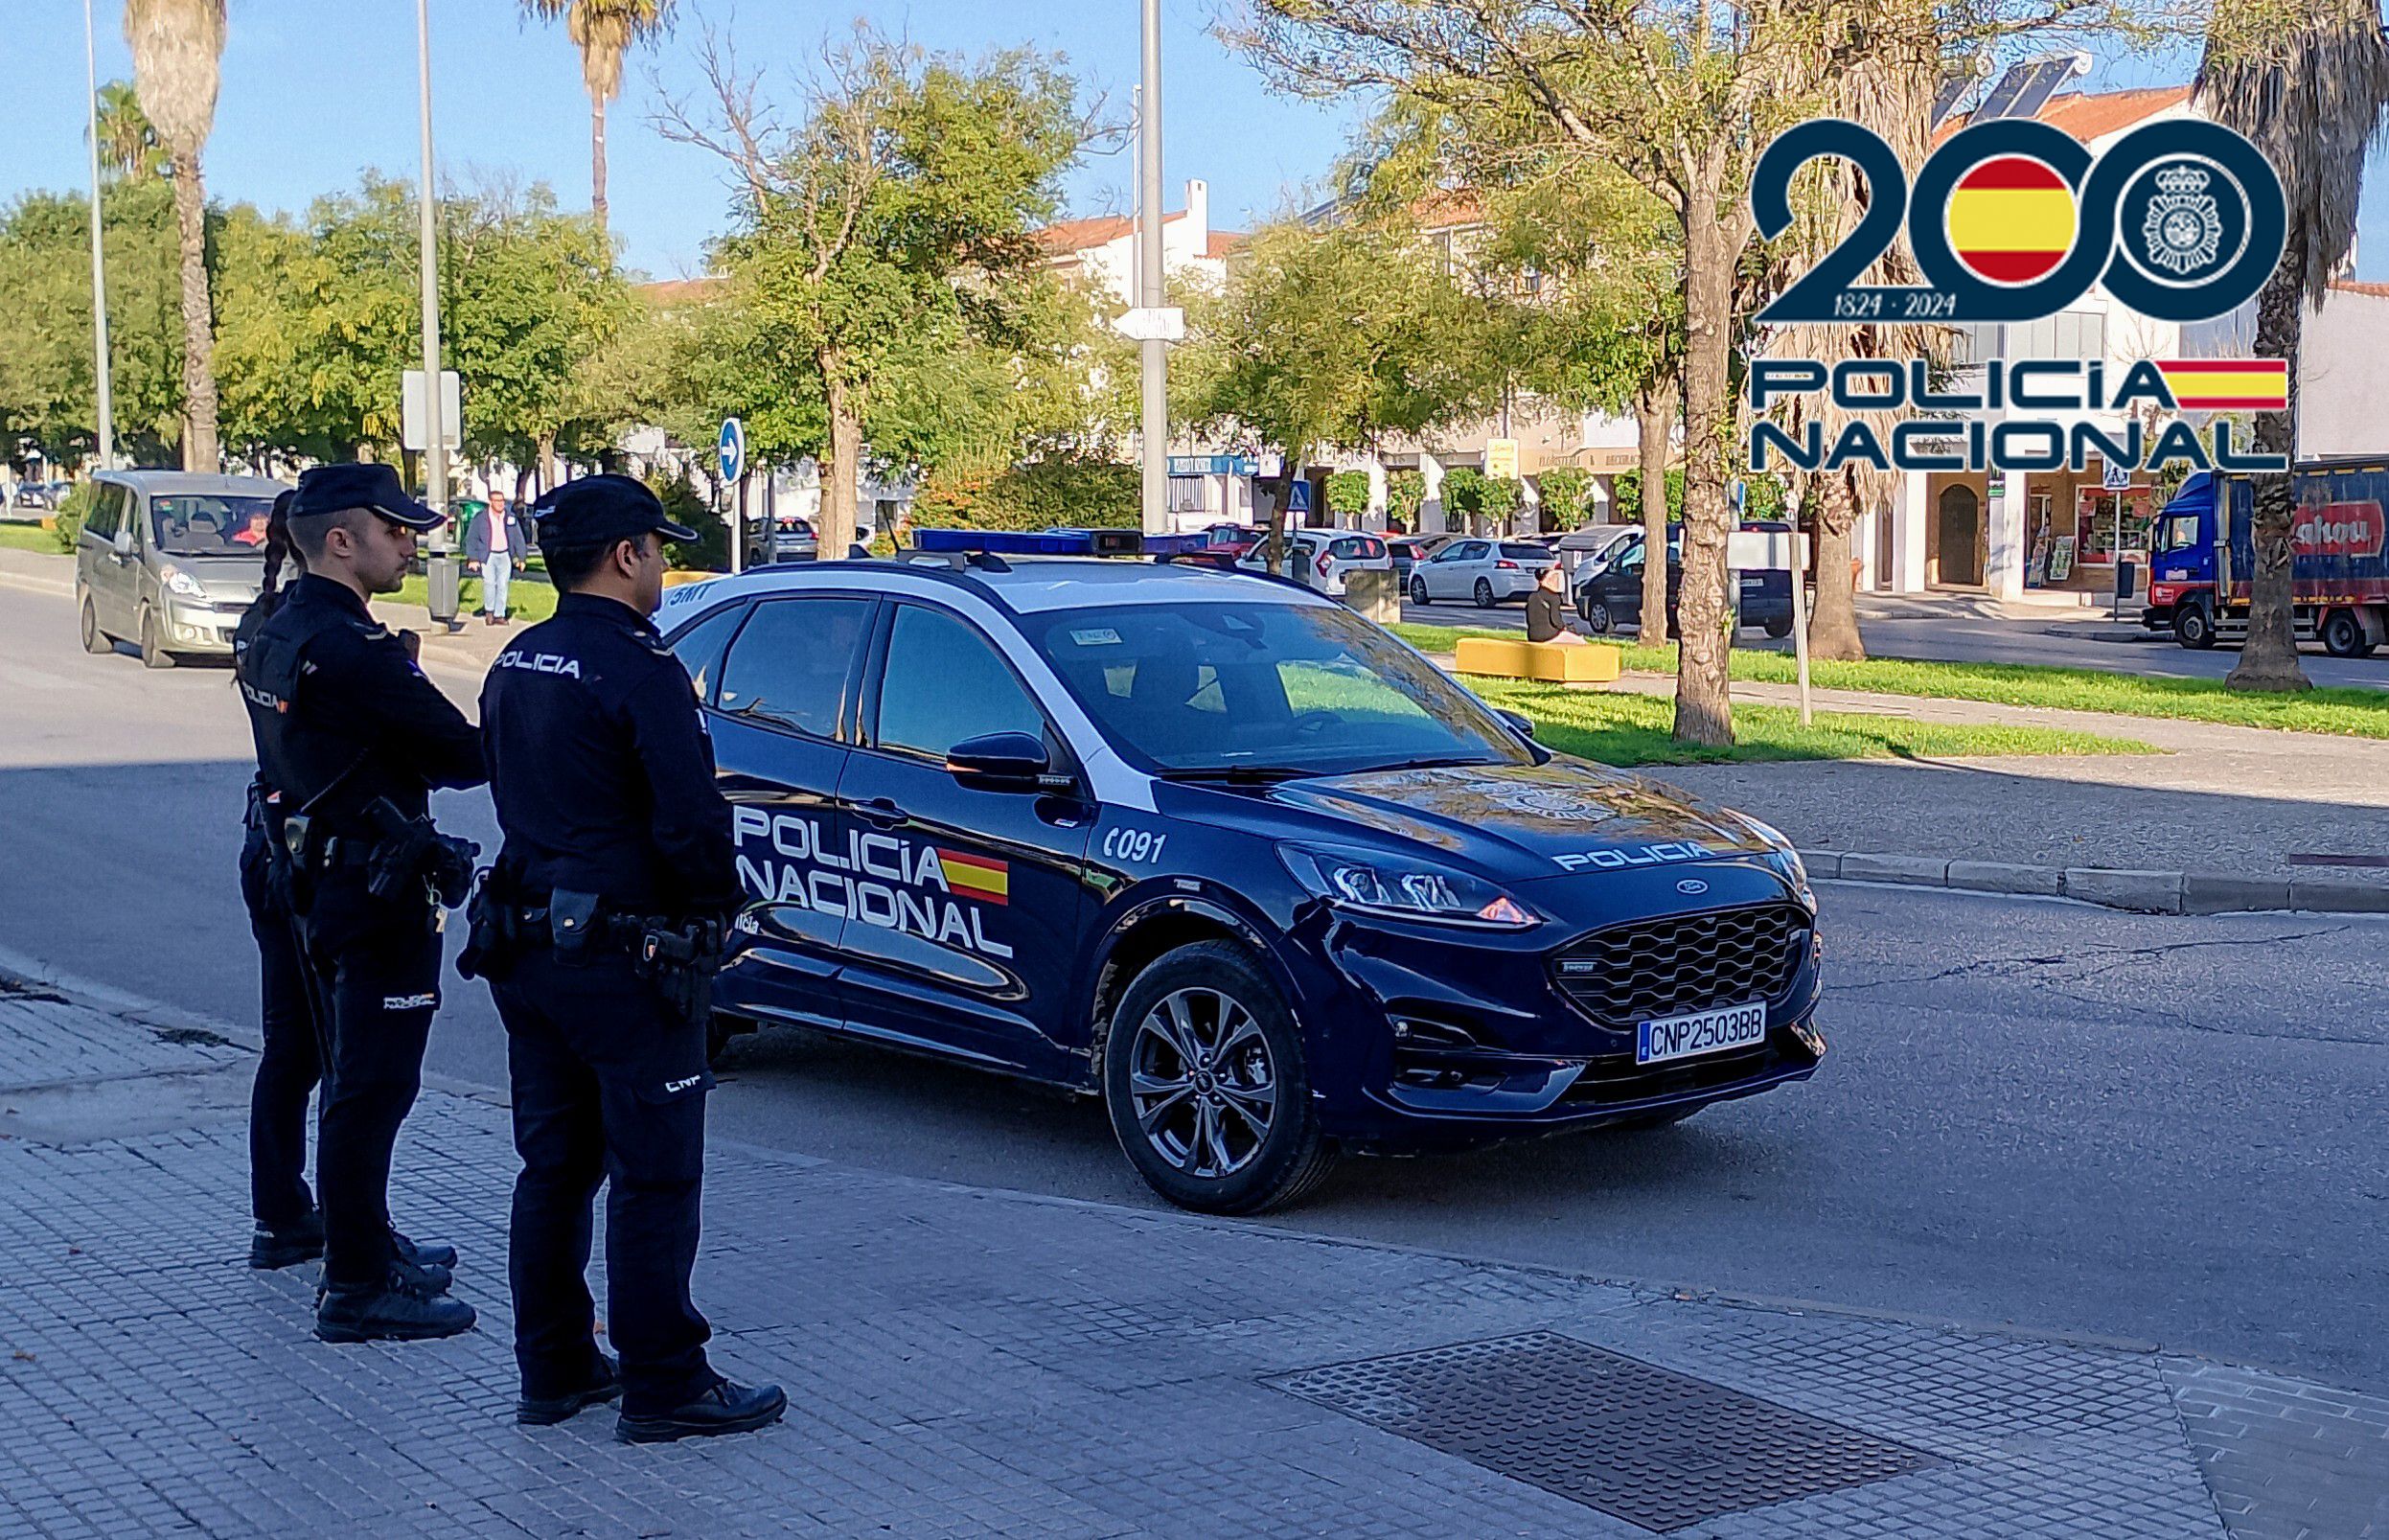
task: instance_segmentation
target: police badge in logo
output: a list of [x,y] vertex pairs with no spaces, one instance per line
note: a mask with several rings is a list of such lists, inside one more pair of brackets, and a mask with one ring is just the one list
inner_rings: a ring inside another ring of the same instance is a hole
[[2145,250],[2150,264],[2182,278],[2212,265],[2219,255],[2223,227],[2217,199],[2208,191],[2212,178],[2206,171],[2183,163],[2159,172],[2154,179],[2157,192],[2148,198],[2141,232]]

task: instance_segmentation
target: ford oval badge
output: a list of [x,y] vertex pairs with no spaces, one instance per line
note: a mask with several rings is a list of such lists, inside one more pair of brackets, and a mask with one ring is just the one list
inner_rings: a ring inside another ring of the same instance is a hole
[[1709,885],[1703,880],[1695,878],[1688,878],[1678,882],[1676,886],[1679,893],[1688,896],[1695,896],[1706,893],[1709,889]]

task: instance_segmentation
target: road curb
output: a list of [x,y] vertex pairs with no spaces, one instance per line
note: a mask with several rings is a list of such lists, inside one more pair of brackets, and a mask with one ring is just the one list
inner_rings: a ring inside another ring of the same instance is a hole
[[2013,895],[2061,897],[2133,912],[2197,915],[2241,912],[2389,913],[2389,886],[2322,879],[2264,879],[2214,871],[2172,871],[2050,866],[1853,852],[1802,851],[1802,856],[1812,879],[1860,882]]

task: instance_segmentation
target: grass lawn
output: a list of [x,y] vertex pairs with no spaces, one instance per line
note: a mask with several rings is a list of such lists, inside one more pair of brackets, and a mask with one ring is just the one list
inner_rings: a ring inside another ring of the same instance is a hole
[[[509,614],[519,623],[533,623],[550,618],[556,609],[557,590],[546,582],[528,582],[518,573],[509,586]],[[473,619],[481,606],[482,580],[468,575],[460,580],[459,618]],[[427,577],[412,574],[394,597],[395,602],[428,607]]]
[[54,555],[61,554],[55,532],[30,522],[0,522],[0,547],[18,549]]
[[1674,742],[1672,700],[1630,693],[1576,690],[1547,684],[1472,678],[1468,686],[1490,703],[1528,715],[1536,722],[1537,741],[1556,750],[1618,767],[1825,759],[1932,759],[2014,755],[2154,753],[2147,744],[2066,730],[2013,726],[1929,723],[1867,715],[1816,712],[1809,726],[1803,728],[1793,708],[1736,704],[1734,714],[1736,743],[1729,748],[1704,748]]
[[[2389,692],[2346,688],[2320,688],[2293,697],[2227,691],[2219,680],[2125,675],[2095,670],[2036,665],[1918,661],[1880,658],[1855,662],[1814,661],[1810,673],[1816,688],[2174,719],[2389,740]],[[1797,662],[1793,655],[1737,648],[1731,654],[1733,678],[1759,682],[1796,682]],[[1517,632],[1401,624],[1390,629],[1413,646],[1431,653],[1450,653],[1462,635],[1517,636]],[[1676,647],[1636,645],[1624,647],[1624,669],[1673,676],[1676,669]],[[1736,704],[1737,723],[1745,710],[1762,709]]]

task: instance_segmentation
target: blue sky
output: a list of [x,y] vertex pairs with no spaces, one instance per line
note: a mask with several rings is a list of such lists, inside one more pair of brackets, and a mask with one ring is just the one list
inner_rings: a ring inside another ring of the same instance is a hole
[[[415,7],[407,0],[234,0],[223,95],[207,163],[214,196],[296,211],[320,193],[352,186],[365,168],[411,177],[417,165]],[[706,153],[662,141],[646,123],[655,98],[651,70],[669,92],[693,93],[699,82],[692,56],[702,18],[734,30],[744,55],[787,82],[853,12],[805,0],[684,0],[680,31],[635,57],[609,128],[611,218],[632,264],[662,278],[700,270],[705,240],[722,227],[728,200],[720,167]],[[560,29],[519,24],[514,0],[431,0],[436,130],[445,175],[500,174],[549,182],[569,207],[588,198],[588,115],[576,55]],[[1224,0],[1163,0],[1167,177],[1174,191],[1188,176],[1209,181],[1214,227],[1241,228],[1316,192],[1345,140],[1355,110],[1278,98],[1206,31]],[[10,90],[0,94],[0,200],[31,188],[78,188],[84,182],[81,6],[75,0],[9,0]],[[913,5],[862,8],[876,24],[931,48],[972,52],[1023,42],[1067,54],[1074,70],[1124,121],[1137,70],[1137,7],[1129,0],[1042,0],[1032,7],[975,0],[917,0]],[[1124,213],[1132,201],[1134,161],[1126,149],[1090,160],[1070,180],[1072,213]],[[2359,275],[2389,278],[2389,184],[2375,174],[2364,213]],[[2149,85],[2186,80],[2194,57],[2122,57],[2094,73],[2092,84]],[[130,76],[120,30],[121,0],[96,0],[101,79]]]

